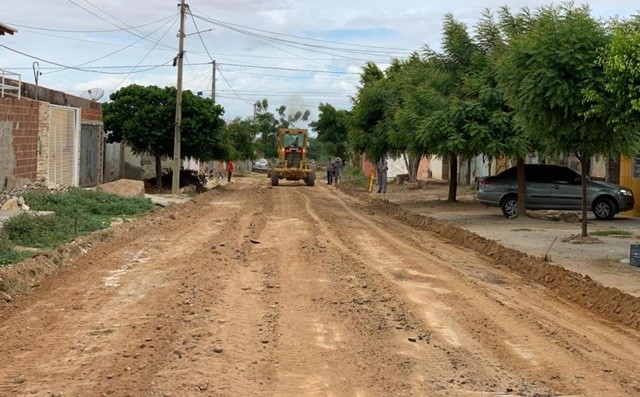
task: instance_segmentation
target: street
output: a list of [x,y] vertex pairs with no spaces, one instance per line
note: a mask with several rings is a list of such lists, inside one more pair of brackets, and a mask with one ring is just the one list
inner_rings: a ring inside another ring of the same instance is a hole
[[0,396],[358,396],[569,396],[617,396],[640,395],[640,331],[578,304],[504,266],[497,265],[491,255],[475,252],[389,215],[381,206],[362,201],[320,181],[315,187],[284,181],[277,187],[270,187],[266,178],[253,175],[195,197],[194,201],[115,226],[108,237],[96,240],[87,251],[26,295],[0,307]]

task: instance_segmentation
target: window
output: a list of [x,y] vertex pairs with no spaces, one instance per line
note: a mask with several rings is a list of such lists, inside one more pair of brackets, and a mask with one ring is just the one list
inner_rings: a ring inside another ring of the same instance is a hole
[[640,155],[636,155],[633,160],[633,178],[638,179],[640,179]]

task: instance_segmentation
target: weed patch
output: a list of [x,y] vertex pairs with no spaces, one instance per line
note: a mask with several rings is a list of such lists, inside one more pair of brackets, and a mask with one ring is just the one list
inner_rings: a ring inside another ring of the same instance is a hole
[[361,168],[358,167],[346,166],[343,172],[343,176],[344,182],[355,185],[360,185],[365,186],[368,184],[369,180],[367,176],[365,176]]
[[68,215],[73,216],[77,213],[82,213],[92,215],[129,216],[147,212],[154,207],[153,203],[148,199],[144,198],[137,198],[123,197],[96,190],[97,191],[74,188],[63,194],[59,194],[44,192],[33,192],[25,193],[24,198],[31,209],[39,211],[54,211],[57,215],[64,216]]
[[606,236],[611,237],[626,238],[630,238],[634,236],[632,232],[624,230],[601,230],[599,231],[595,231],[588,234],[591,236]]
[[10,264],[19,262],[34,255],[30,252],[22,252],[14,250],[7,240],[0,234],[0,268]]
[[32,210],[39,211],[53,211],[56,215],[46,216],[35,216],[24,214],[14,217],[5,222],[0,237],[0,266],[18,262],[25,258],[33,255],[33,253],[16,251],[13,247],[17,245],[28,247],[50,249],[68,242],[80,236],[108,227],[114,217],[130,217],[149,212],[155,205],[148,199],[123,197],[99,191],[93,191],[76,188],[64,193],[38,192],[29,192],[24,194],[25,200]]

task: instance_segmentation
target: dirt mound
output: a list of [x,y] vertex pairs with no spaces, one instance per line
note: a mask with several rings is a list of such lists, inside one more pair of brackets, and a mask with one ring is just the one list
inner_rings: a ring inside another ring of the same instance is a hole
[[430,231],[451,242],[489,257],[496,265],[507,267],[517,272],[527,279],[544,287],[561,298],[571,301],[591,310],[599,313],[607,318],[624,324],[640,330],[640,298],[632,296],[614,288],[606,287],[594,281],[588,276],[579,274],[545,262],[541,259],[529,256],[516,250],[504,247],[493,240],[489,240],[474,233],[455,226],[450,223],[441,221],[406,210],[397,204],[366,194],[351,186],[342,185],[341,189],[346,193],[356,196],[366,201],[370,206],[410,225],[421,230]]

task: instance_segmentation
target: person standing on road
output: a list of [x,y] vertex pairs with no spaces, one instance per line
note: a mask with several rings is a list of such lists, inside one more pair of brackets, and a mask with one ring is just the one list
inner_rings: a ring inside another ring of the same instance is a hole
[[335,168],[335,164],[333,161],[329,161],[327,164],[327,182],[330,186],[333,182],[333,180]]
[[386,155],[382,155],[380,159],[377,164],[378,186],[378,193],[386,194],[387,184],[387,177],[388,165]]
[[226,166],[228,182],[232,181],[231,180],[234,169],[234,164],[232,160],[229,160],[227,163],[227,168]]
[[336,185],[342,181],[342,175],[343,165],[342,161],[338,156],[334,161],[335,166],[334,167],[334,182]]

